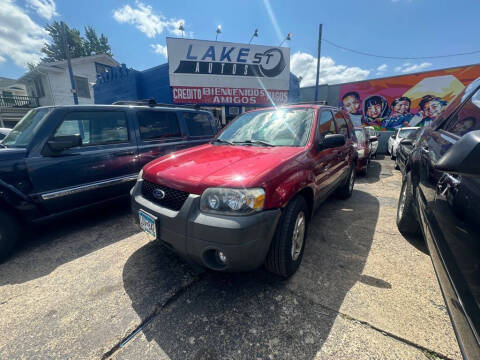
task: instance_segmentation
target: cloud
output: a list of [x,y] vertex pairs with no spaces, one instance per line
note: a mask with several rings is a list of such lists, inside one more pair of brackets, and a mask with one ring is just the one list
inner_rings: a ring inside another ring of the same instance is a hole
[[413,72],[417,72],[423,70],[432,66],[432,63],[426,62],[425,62],[418,64],[414,64],[407,62],[403,64],[403,65],[395,67],[395,72],[408,73]]
[[168,58],[167,48],[168,47],[160,44],[151,44],[151,46],[155,53],[162,55],[166,58]]
[[387,70],[388,69],[388,65],[387,64],[383,64],[376,68],[377,71],[375,75],[380,76],[384,74]]
[[[337,65],[333,59],[329,57],[321,57],[320,64],[320,76],[319,83],[323,84],[327,83],[332,84],[355,81],[362,80],[368,77],[371,71],[355,67],[350,67],[343,65]],[[297,52],[291,56],[291,72],[298,76],[302,76],[301,87],[315,85],[316,79],[316,73],[317,59],[309,53]]]
[[127,23],[135,26],[139,30],[144,33],[147,37],[151,38],[161,33],[165,30],[174,35],[181,36],[182,32],[178,28],[181,23],[185,24],[185,19],[170,18],[170,20],[160,13],[155,13],[152,7],[141,2],[137,1],[135,6],[126,5],[114,11],[113,18],[120,23]]
[[6,57],[0,56],[0,63],[2,63],[6,61],[8,59],[4,58]]
[[55,0],[27,0],[27,6],[33,9],[37,12],[37,14],[45,18],[45,19],[50,20],[53,16],[57,16],[58,14],[56,10],[56,5],[54,1]]
[[37,24],[20,8],[14,4],[12,0],[2,0],[2,4],[0,8],[0,56],[11,59],[16,65],[26,67],[27,63],[35,63],[40,61],[41,57],[41,50],[48,38],[47,32]]

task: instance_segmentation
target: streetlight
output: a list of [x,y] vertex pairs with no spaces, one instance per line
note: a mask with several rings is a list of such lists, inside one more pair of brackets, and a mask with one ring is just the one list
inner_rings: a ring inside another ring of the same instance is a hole
[[222,32],[221,29],[221,25],[218,25],[216,31],[216,42],[218,38],[218,35]]
[[293,35],[293,33],[291,32],[289,32],[286,37],[287,38],[283,39],[279,46],[283,46],[281,45],[286,41],[290,41]]
[[180,22],[179,24],[178,31],[179,29],[182,33],[182,37],[184,37],[184,29],[185,31],[184,27],[184,23],[182,22]]
[[250,39],[249,44],[250,44],[254,37],[258,37],[258,29],[255,29],[254,33],[253,34]]

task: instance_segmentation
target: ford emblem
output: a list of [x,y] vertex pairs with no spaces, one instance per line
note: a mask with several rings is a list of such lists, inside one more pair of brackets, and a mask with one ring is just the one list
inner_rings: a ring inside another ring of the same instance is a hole
[[166,194],[165,193],[163,190],[157,188],[153,190],[153,195],[156,199],[160,200],[164,198]]

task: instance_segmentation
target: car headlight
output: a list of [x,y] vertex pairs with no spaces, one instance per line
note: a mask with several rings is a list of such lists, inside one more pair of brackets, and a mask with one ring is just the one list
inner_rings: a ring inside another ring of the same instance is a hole
[[265,191],[261,188],[242,189],[224,188],[208,188],[203,193],[200,200],[200,210],[203,212],[226,215],[246,215],[263,210],[265,198]]
[[363,149],[359,149],[361,150],[357,150],[358,154],[359,157],[362,158],[365,156],[365,150]]
[[138,174],[137,178],[137,182],[138,181],[143,179],[143,167]]

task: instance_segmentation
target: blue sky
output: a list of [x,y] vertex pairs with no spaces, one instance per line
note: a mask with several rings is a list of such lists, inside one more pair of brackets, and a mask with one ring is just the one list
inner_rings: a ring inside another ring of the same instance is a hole
[[[187,36],[202,39],[214,39],[217,25],[223,26],[219,40],[247,43],[255,28],[259,28],[259,37],[252,42],[259,44],[277,45],[288,32],[293,32],[293,39],[285,44],[291,47],[291,71],[303,77],[302,86],[312,84],[315,77],[318,23],[324,23],[323,37],[346,47],[377,54],[392,56],[431,56],[480,50],[480,28],[478,24],[480,1],[418,0],[362,0],[306,1],[262,0],[222,1],[85,0],[79,1],[55,0],[0,0],[0,76],[16,78],[25,72],[25,63],[39,60],[41,45],[47,38],[41,27],[54,20],[64,20],[70,26],[83,30],[84,25],[91,25],[108,36],[115,58],[129,67],[141,70],[166,62],[164,45],[166,36],[178,36],[178,21],[184,21]],[[335,83],[476,63],[480,63],[480,54],[439,59],[417,60],[396,60],[368,57],[345,51],[324,43],[322,47],[322,82]]]

